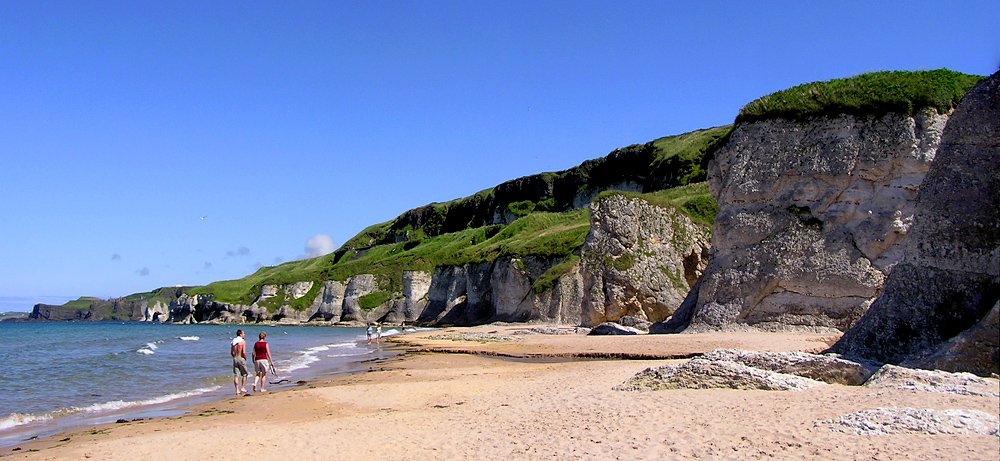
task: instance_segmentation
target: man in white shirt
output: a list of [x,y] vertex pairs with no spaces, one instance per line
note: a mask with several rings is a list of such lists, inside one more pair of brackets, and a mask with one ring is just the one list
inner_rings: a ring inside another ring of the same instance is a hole
[[234,384],[237,397],[243,394],[247,394],[245,387],[248,374],[246,366],[246,344],[244,338],[245,334],[242,329],[237,329],[236,336],[232,341],[231,346],[231,354],[233,361]]

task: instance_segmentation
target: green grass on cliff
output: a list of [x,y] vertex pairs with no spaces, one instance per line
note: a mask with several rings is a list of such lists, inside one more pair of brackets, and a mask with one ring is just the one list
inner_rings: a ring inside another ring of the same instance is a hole
[[[566,259],[536,281],[534,288],[538,293],[552,288],[560,276],[570,269],[589,231],[589,209],[585,208],[558,213],[534,212],[508,225],[493,225],[399,243],[374,246],[370,248],[262,268],[253,274],[238,280],[222,281],[188,290],[188,294],[213,294],[215,300],[230,303],[249,304],[254,301],[263,285],[311,281],[316,282],[308,295],[290,302],[292,307],[301,310],[308,307],[319,291],[322,281],[329,280],[343,281],[358,274],[375,274],[384,292],[399,294],[402,289],[402,272],[410,270],[433,271],[435,267],[491,262],[502,257],[522,257],[533,256]],[[668,190],[644,194],[617,192],[606,192],[638,197],[655,205],[674,207],[697,223],[710,227],[714,218],[716,207],[708,191],[707,182],[702,182]],[[275,308],[284,299],[280,293],[278,298],[272,298],[266,307]],[[379,304],[391,298],[379,295]],[[366,299],[366,307],[377,299]]]
[[213,294],[215,300],[228,303],[251,304],[258,295],[261,287],[268,284],[286,284],[302,281],[314,281],[316,292],[301,298],[301,305],[292,305],[298,309],[306,309],[318,291],[318,284],[325,280],[343,281],[352,276],[366,273],[375,275],[386,291],[401,292],[402,271],[413,270],[432,271],[436,266],[488,262],[504,256],[519,257],[533,255],[547,257],[563,257],[580,248],[589,230],[589,209],[579,209],[561,213],[534,212],[506,226],[494,225],[445,234],[415,242],[380,245],[361,251],[338,255],[334,254],[308,260],[290,262],[277,266],[261,268],[252,275],[236,280],[217,282],[188,290],[188,294]]
[[563,212],[579,206],[578,200],[597,192],[615,188],[625,184],[647,191],[661,190],[706,180],[708,162],[712,159],[714,151],[726,142],[733,127],[729,125],[660,138],[643,144],[637,144],[617,149],[605,157],[586,161],[575,167],[563,171],[542,173],[519,178],[479,192],[473,195],[443,203],[434,203],[407,211],[392,220],[370,226],[343,244],[343,249],[360,249],[399,241],[416,240],[471,228],[488,226],[494,219],[495,213],[505,213],[518,218],[527,216],[534,212]]
[[609,195],[621,195],[639,198],[657,206],[675,208],[694,222],[710,229],[714,221],[717,210],[717,204],[710,194],[707,181],[666,190],[643,194],[630,192],[610,191],[601,194],[597,200]]
[[984,77],[943,69],[929,71],[889,71],[869,73],[849,78],[804,84],[759,98],[743,107],[737,118],[736,122],[746,122],[779,118],[798,120],[810,117],[842,114],[863,115],[870,114],[879,115],[895,112],[912,115],[925,108],[933,108],[942,113],[948,112],[956,106],[970,89]]
[[713,152],[727,141],[734,125],[726,125],[657,139],[652,142],[655,154],[650,168],[652,175],[663,178],[665,184],[672,186],[685,186],[693,183],[705,181],[707,177],[707,164],[713,157]]
[[89,309],[93,303],[101,301],[101,299],[92,297],[79,297],[81,298],[67,302],[62,305],[64,307],[70,308],[78,310],[82,310]]

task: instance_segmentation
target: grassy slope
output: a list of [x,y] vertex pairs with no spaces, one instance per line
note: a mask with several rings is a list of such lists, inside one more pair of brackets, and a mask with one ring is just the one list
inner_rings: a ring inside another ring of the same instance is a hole
[[879,115],[891,112],[903,113],[912,115],[924,108],[935,108],[941,113],[948,112],[955,107],[969,90],[984,77],[965,74],[944,69],[911,72],[899,71],[889,71],[864,74],[849,78],[804,84],[759,98],[743,107],[735,121],[744,122],[780,118],[797,120],[815,116],[846,114],[860,115],[865,114]]
[[517,216],[525,216],[534,211],[560,212],[572,209],[572,200],[576,193],[591,190],[603,190],[623,181],[639,182],[646,192],[681,186],[705,180],[712,151],[723,144],[732,130],[732,124],[658,139],[644,144],[637,144],[618,149],[604,158],[589,161],[568,170],[540,174],[514,180],[535,186],[543,182],[549,186],[534,196],[524,200],[513,201],[499,190],[508,188],[513,181],[477,193],[471,196],[443,203],[434,203],[420,209],[425,221],[424,227],[403,225],[415,210],[411,210],[390,221],[369,226],[342,246],[346,249],[356,249],[398,240],[419,239],[440,234],[440,229],[455,228],[454,223],[444,223],[449,219],[461,218],[460,228],[477,227],[481,225],[464,213],[455,210],[487,207],[508,211]]
[[[349,277],[365,273],[374,274],[389,293],[378,297],[383,300],[390,294],[398,295],[401,290],[402,271],[411,270],[431,271],[438,266],[494,261],[498,258],[534,256],[571,259],[554,267],[536,281],[534,288],[538,292],[550,289],[558,278],[572,267],[574,255],[582,246],[589,230],[589,209],[578,209],[560,213],[534,212],[508,225],[494,225],[441,235],[421,240],[376,246],[360,252],[350,251],[339,256],[333,254],[318,258],[262,268],[252,275],[236,280],[218,282],[188,290],[189,294],[214,294],[216,301],[251,304],[264,284],[285,284],[301,281],[345,280]],[[710,226],[714,216],[714,202],[708,194],[707,183],[703,183],[647,194],[628,194],[644,198],[652,204],[676,207],[697,222]],[[312,293],[288,303],[299,310],[308,307],[318,292],[320,283],[315,283]],[[276,306],[286,300],[280,295],[272,303]],[[701,206],[706,199],[710,206]]]

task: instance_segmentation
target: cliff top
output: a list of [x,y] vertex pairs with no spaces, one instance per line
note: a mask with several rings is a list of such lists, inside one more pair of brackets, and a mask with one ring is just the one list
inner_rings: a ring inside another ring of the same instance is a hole
[[743,107],[736,119],[737,123],[781,118],[797,120],[817,116],[847,114],[855,115],[880,114],[894,112],[912,115],[924,108],[935,108],[940,114],[952,110],[969,90],[984,77],[956,72],[945,69],[928,71],[886,71],[863,74],[849,78],[803,84],[759,98]]
[[644,144],[637,144],[617,149],[604,157],[586,161],[575,167],[566,170],[536,174],[508,181],[470,196],[443,203],[434,203],[405,212],[393,220],[369,226],[344,244],[340,250],[359,249],[367,247],[423,238],[501,223],[507,223],[536,211],[563,212],[584,206],[595,196],[604,190],[620,188],[624,185],[643,192],[651,192],[706,181],[707,165],[715,149],[724,143],[732,129],[732,124],[657,139]]

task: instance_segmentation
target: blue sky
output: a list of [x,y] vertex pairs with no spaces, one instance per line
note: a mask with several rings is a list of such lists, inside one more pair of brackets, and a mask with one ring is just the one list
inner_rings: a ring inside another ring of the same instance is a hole
[[27,310],[36,302],[59,303],[82,295],[112,297],[178,284],[192,285],[245,276],[256,269],[339,245],[368,225],[391,219],[409,208],[466,196],[515,177],[568,168],[626,145],[732,122],[740,107],[758,97],[802,83],[880,70],[948,69],[986,75],[1000,66],[1000,1],[811,2],[357,1],[346,2],[0,1],[0,311]]

